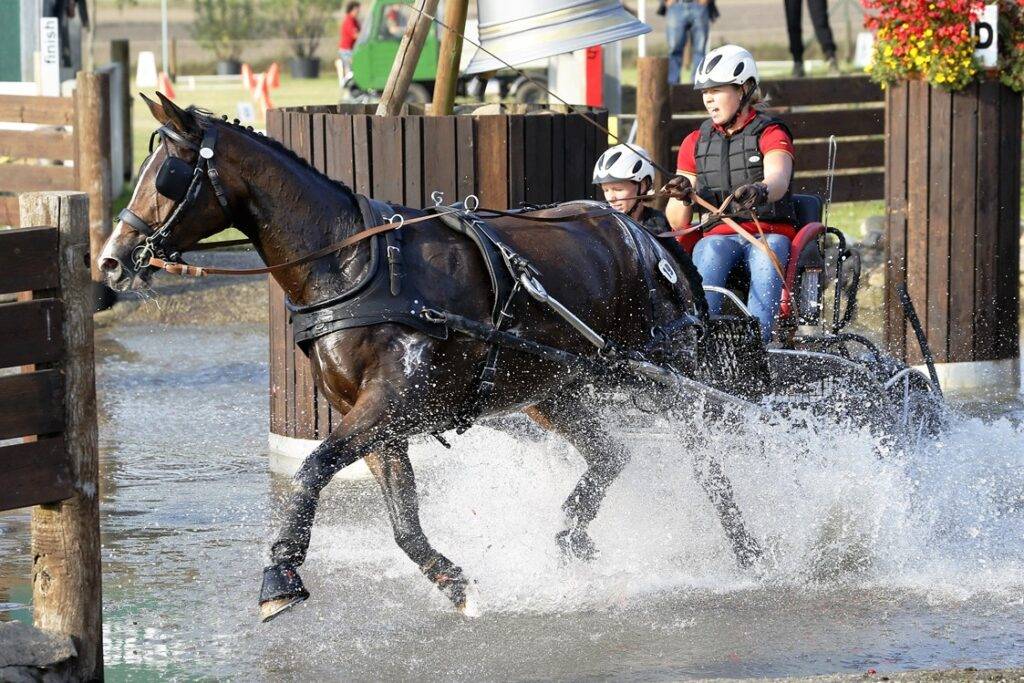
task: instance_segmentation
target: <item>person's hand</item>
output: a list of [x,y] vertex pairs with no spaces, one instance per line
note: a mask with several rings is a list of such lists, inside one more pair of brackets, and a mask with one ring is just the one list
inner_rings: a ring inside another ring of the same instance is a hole
[[676,175],[667,182],[662,188],[660,192],[674,199],[681,201],[689,201],[693,192],[693,187],[689,179],[682,175]]
[[758,206],[767,202],[768,198],[768,188],[766,184],[761,182],[743,185],[736,189],[733,194],[733,202],[739,208],[747,210],[751,210]]

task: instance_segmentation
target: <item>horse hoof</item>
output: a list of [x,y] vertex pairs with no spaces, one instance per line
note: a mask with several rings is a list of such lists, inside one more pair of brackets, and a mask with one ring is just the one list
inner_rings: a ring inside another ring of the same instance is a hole
[[276,564],[264,569],[259,605],[261,621],[265,623],[287,610],[309,598],[309,592],[305,589],[301,579],[293,566],[286,564]]
[[308,596],[293,596],[289,598],[282,598],[260,603],[259,609],[261,622],[266,623],[293,607],[305,601]]
[[482,612],[479,605],[479,598],[477,590],[471,585],[467,585],[464,591],[464,598],[461,606],[457,606],[457,609],[461,615],[467,618],[476,618],[481,616]]
[[599,552],[590,537],[585,531],[567,529],[560,532],[556,535],[556,540],[563,554],[563,557],[567,559],[575,559],[589,562],[597,558],[599,554]]

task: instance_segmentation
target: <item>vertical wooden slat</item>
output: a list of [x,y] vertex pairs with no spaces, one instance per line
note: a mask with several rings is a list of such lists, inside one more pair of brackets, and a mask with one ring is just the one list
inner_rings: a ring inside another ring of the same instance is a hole
[[584,159],[586,130],[589,126],[582,116],[574,113],[566,116],[565,139],[565,146],[568,151],[565,160],[565,190],[567,199],[580,199],[588,196],[589,175],[585,164],[587,159]]
[[973,312],[975,293],[975,255],[976,241],[975,188],[974,177],[977,171],[976,147],[978,138],[977,84],[971,84],[968,89],[953,94],[953,119],[950,129],[951,141],[951,173],[950,292],[948,361],[953,362],[965,362],[973,360]]
[[[294,393],[295,421],[294,428],[296,437],[306,439],[315,438],[316,402],[316,394],[309,360],[296,344],[292,344],[288,352],[293,356],[295,379]],[[306,162],[312,162],[312,116],[303,112],[290,112],[287,117],[289,124],[289,137],[287,146]]]
[[[908,145],[909,150],[907,186],[908,206],[908,218],[906,242],[907,282],[909,293],[917,309],[922,325],[926,330],[928,325],[928,309],[927,305],[928,287],[928,207],[929,185],[928,178],[929,166],[928,127],[920,123],[929,120],[930,88],[926,82],[916,81],[910,83],[909,120],[913,123],[909,126]],[[918,344],[907,344],[907,357],[913,363],[923,362]],[[908,330],[908,337],[912,338],[913,332]]]
[[522,116],[511,116],[507,118],[508,128],[507,140],[508,158],[507,162],[509,191],[509,208],[514,208],[526,201],[526,193],[524,163],[524,122]]
[[430,196],[436,191],[444,194],[443,203],[455,203],[458,189],[456,175],[457,154],[454,117],[425,117],[423,121],[424,155],[424,201],[428,206],[434,204]]
[[377,199],[399,203],[403,201],[405,186],[403,171],[404,167],[403,144],[403,131],[400,117],[394,116],[383,117],[377,116],[370,118],[371,122],[373,143],[371,156],[373,168],[378,170],[373,174],[373,187],[372,196]]
[[896,291],[898,287],[906,282],[907,179],[909,84],[899,83],[891,86],[888,91],[886,112],[889,119],[886,142],[887,223],[886,322],[886,339],[890,352],[901,358],[906,354],[906,328]]
[[952,121],[952,96],[950,92],[938,89],[931,89],[929,152],[928,245],[928,279],[927,300],[919,305],[927,305],[927,337],[936,363],[948,362],[950,269],[950,207],[952,136],[949,132]]
[[352,117],[345,115],[336,115],[328,114],[325,121],[326,153],[326,167],[325,171],[328,176],[345,184],[350,187],[354,187],[353,143],[352,128]]
[[362,115],[352,116],[353,136],[353,188],[356,192],[372,196],[373,192],[372,148],[373,143],[371,121],[374,117]]
[[536,204],[546,204],[551,202],[551,173],[550,158],[552,125],[550,116],[533,115],[524,117],[524,149],[525,201]]
[[1020,270],[1019,261],[1021,161],[1021,95],[1004,86],[1000,86],[1000,162],[998,176],[999,187],[998,212],[998,232],[996,280],[996,318],[999,322],[999,332],[995,336],[994,356],[999,359],[1017,357],[1019,353],[1019,288]]
[[477,117],[477,134],[476,159],[477,187],[482,206],[501,209],[510,207],[507,169],[508,151],[508,117],[497,115]]
[[566,194],[566,176],[565,172],[567,151],[565,143],[566,116],[562,114],[551,116],[551,146],[550,150],[551,160],[551,202],[560,202],[577,198]]
[[999,108],[999,83],[985,80],[979,87],[978,138],[978,169],[974,175],[976,198],[976,261],[974,315],[974,331],[975,337],[974,360],[979,361],[996,359],[994,338],[999,327],[995,302],[995,274],[991,266],[997,262],[999,198],[999,179],[991,177],[991,169],[998,168],[999,147],[1000,141],[997,133],[1000,119]]
[[470,116],[451,116],[454,120],[456,133],[457,191],[458,200],[463,200],[468,196],[477,192],[477,182],[475,164],[475,149],[474,118]]
[[424,150],[423,143],[422,117],[407,117],[403,119],[405,142],[404,151],[404,172],[405,176],[404,205],[415,208],[423,208],[424,202],[423,154]]

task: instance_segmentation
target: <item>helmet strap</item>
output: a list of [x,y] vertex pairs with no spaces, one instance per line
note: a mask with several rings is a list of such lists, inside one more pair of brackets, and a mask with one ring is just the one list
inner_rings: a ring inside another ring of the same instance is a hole
[[633,200],[633,204],[626,213],[626,214],[633,218],[633,214],[642,203],[641,195],[645,195],[651,188],[644,189],[644,180],[639,182],[636,182],[637,188],[636,194],[637,198]]

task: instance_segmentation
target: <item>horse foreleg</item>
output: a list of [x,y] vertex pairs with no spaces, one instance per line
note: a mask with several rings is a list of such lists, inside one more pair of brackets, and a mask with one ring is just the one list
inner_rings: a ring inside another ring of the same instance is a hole
[[461,569],[432,547],[422,529],[419,516],[419,506],[414,472],[408,456],[408,440],[395,441],[365,457],[365,461],[376,478],[382,490],[396,541],[402,550],[456,607],[459,611],[468,616],[476,616],[476,608],[471,603],[467,593],[469,584]]
[[304,562],[309,545],[312,526],[321,491],[337,472],[397,436],[387,417],[385,396],[364,395],[344,418],[341,423],[305,460],[291,482],[284,504],[280,511],[282,520],[277,538],[271,546],[271,565],[265,568],[260,598],[260,618],[265,622],[310,597],[295,569]]
[[748,531],[734,498],[731,483],[718,460],[713,455],[697,448],[694,455],[693,465],[695,477],[710,499],[718,514],[725,532],[740,566],[745,569],[751,567],[763,554],[759,543]]
[[596,411],[575,398],[559,397],[541,403],[529,410],[528,414],[538,422],[542,420],[575,447],[586,462],[587,468],[574,489],[562,506],[567,527],[556,535],[557,542],[565,555],[588,560],[596,556],[597,551],[586,530],[596,516],[607,489],[629,461],[629,453],[608,435]]

